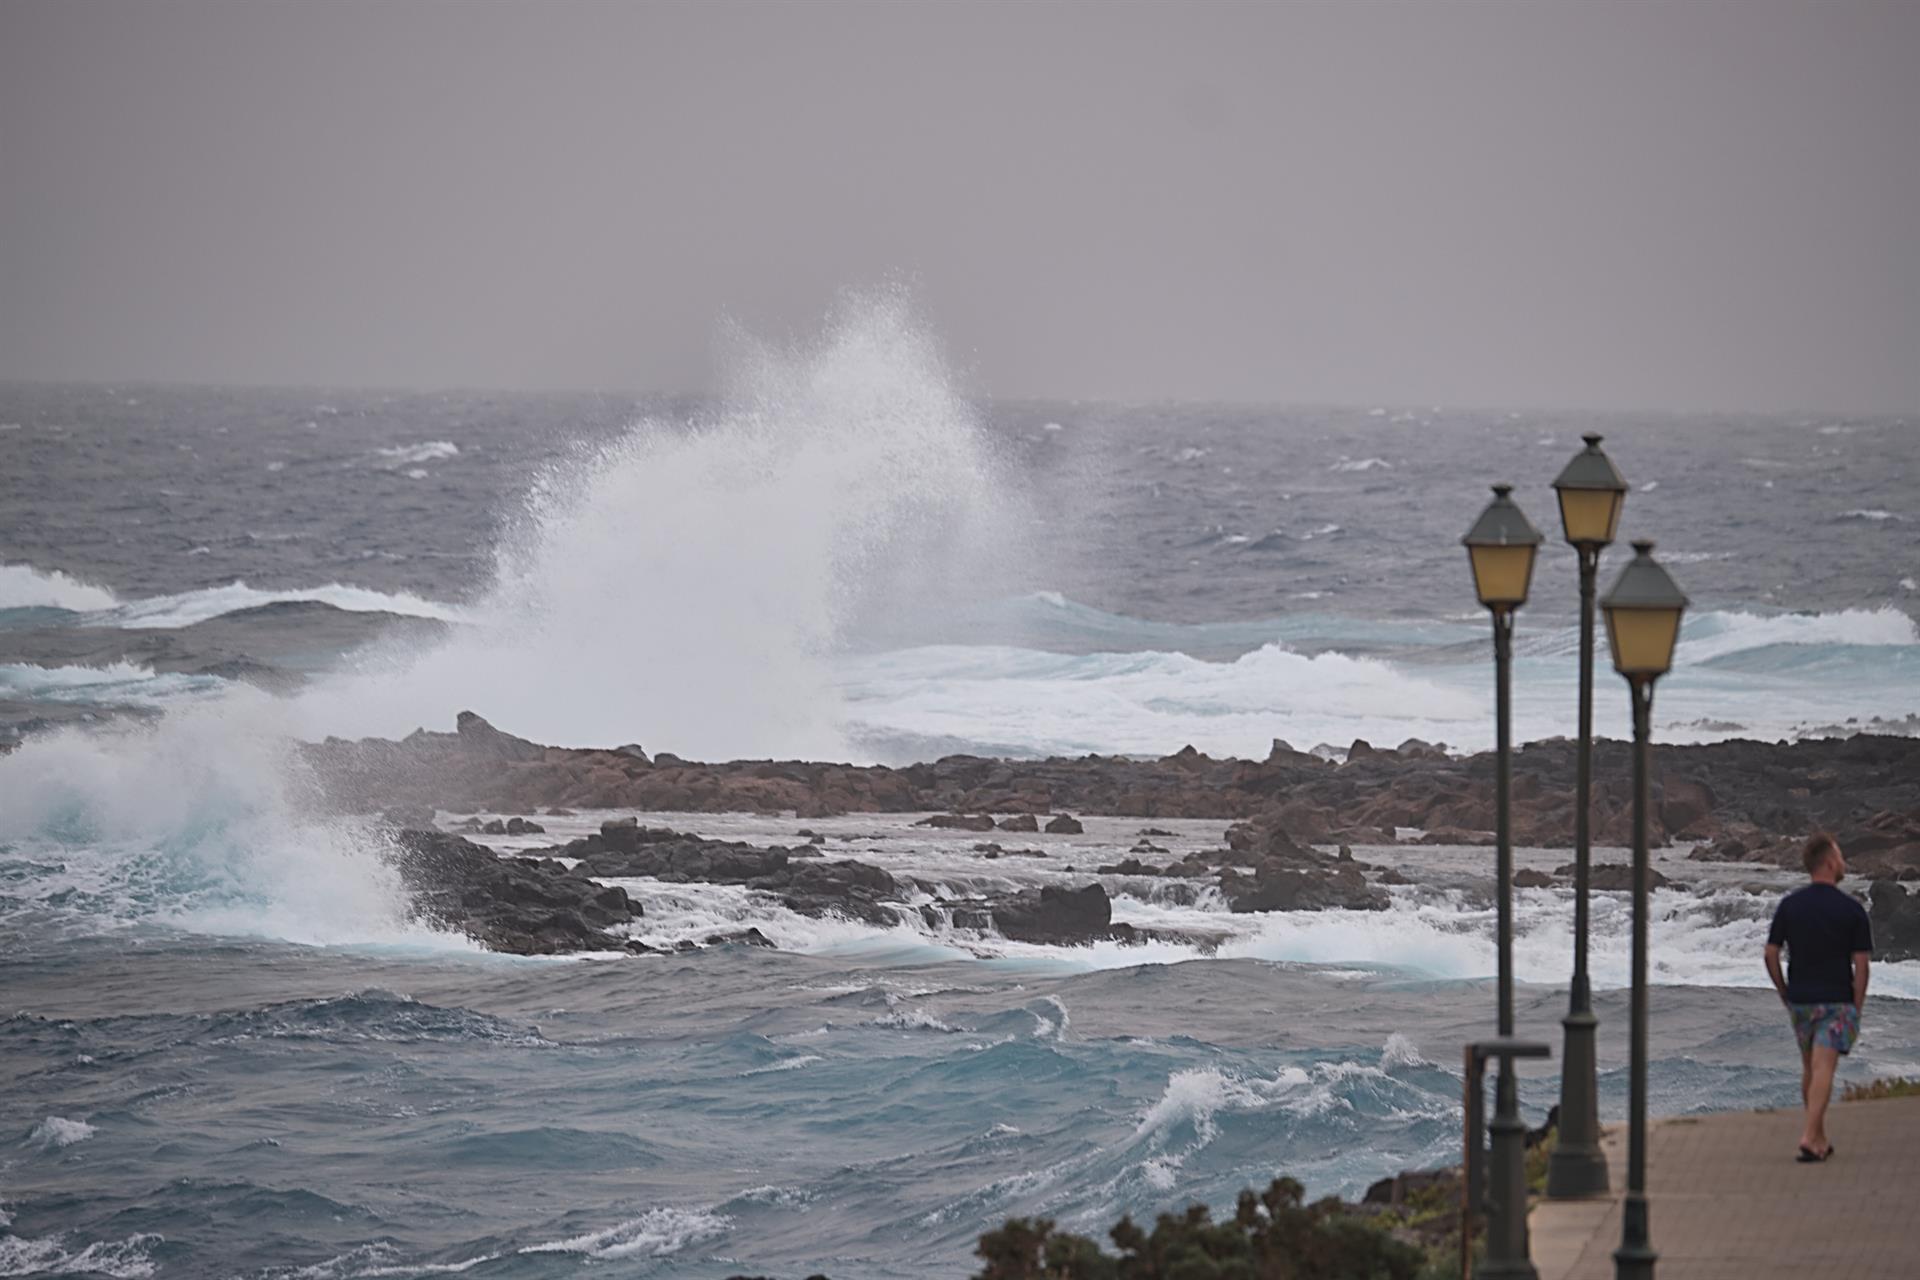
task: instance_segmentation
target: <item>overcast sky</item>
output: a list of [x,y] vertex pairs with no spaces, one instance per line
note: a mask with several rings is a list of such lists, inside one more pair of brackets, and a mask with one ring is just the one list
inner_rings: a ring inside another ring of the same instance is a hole
[[687,389],[704,385],[721,316],[776,334],[807,332],[842,288],[908,278],[971,389],[986,395],[1591,407],[1920,409],[1920,3],[1812,0],[1230,5],[1016,4],[564,4],[0,0],[0,377],[369,386]]

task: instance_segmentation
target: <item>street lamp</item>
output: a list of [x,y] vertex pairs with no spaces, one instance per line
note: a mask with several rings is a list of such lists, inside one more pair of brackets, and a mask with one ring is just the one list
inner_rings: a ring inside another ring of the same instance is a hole
[[[1497,766],[1496,771],[1498,1034],[1504,1042],[1513,1038],[1512,913],[1512,863],[1509,810],[1511,740],[1511,642],[1515,610],[1525,602],[1541,534],[1510,499],[1511,485],[1495,484],[1494,498],[1462,540],[1469,553],[1478,599],[1492,614],[1496,668]],[[1492,1141],[1487,1246],[1478,1274],[1482,1277],[1517,1277],[1530,1280],[1537,1275],[1529,1257],[1524,1159],[1525,1126],[1519,1117],[1513,1057],[1503,1057],[1497,1084],[1495,1114],[1490,1126]]]
[[1623,1207],[1622,1244],[1614,1254],[1617,1280],[1652,1280],[1657,1255],[1650,1242],[1645,1184],[1647,1037],[1648,853],[1647,829],[1649,801],[1648,763],[1651,713],[1655,681],[1669,670],[1687,598],[1663,567],[1652,558],[1652,541],[1635,541],[1635,558],[1624,568],[1603,602],[1614,667],[1628,681],[1633,703],[1633,887],[1628,1184]]
[[1583,436],[1586,447],[1569,462],[1555,481],[1566,541],[1575,548],[1579,559],[1580,638],[1575,840],[1575,949],[1569,1013],[1563,1021],[1564,1042],[1558,1142],[1550,1160],[1546,1192],[1552,1197],[1582,1197],[1608,1191],[1608,1166],[1599,1144],[1597,1104],[1596,1017],[1592,1009],[1588,962],[1590,867],[1590,817],[1594,608],[1597,567],[1601,552],[1613,541],[1627,490],[1626,482],[1600,447],[1602,436],[1590,433]]

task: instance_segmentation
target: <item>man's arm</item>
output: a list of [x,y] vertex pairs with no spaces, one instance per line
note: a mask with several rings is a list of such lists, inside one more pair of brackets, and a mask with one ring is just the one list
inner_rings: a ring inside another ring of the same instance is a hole
[[[1770,942],[1765,949],[1764,956],[1766,969],[1776,991],[1783,1003],[1787,1003],[1787,987],[1781,964],[1781,945]],[[1856,989],[1864,993],[1863,970],[1858,966],[1863,958],[1856,956]]]
[[1866,951],[1857,951],[1852,954],[1853,992],[1853,1001],[1857,1010],[1863,1006],[1868,987],[1871,953]]

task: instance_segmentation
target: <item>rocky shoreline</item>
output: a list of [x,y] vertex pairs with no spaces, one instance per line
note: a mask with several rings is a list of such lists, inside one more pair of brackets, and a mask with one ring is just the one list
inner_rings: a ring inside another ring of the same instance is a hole
[[[609,931],[640,917],[640,905],[598,881],[636,877],[739,885],[774,896],[801,915],[836,914],[886,927],[915,909],[931,927],[992,930],[1010,939],[1057,944],[1147,940],[1149,933],[1114,921],[1101,883],[949,901],[865,861],[822,857],[814,843],[760,848],[622,821],[533,857],[506,857],[432,826],[436,810],[537,814],[579,808],[649,811],[791,813],[801,819],[856,812],[933,813],[926,825],[994,834],[1078,830],[1073,814],[1234,820],[1221,847],[1171,858],[1147,829],[1127,858],[1083,871],[1103,876],[1207,879],[1235,912],[1384,908],[1399,873],[1353,859],[1348,844],[1491,844],[1493,761],[1489,754],[1461,757],[1417,741],[1389,750],[1354,742],[1340,763],[1278,743],[1265,761],[1214,759],[1189,748],[1158,760],[1106,757],[1020,761],[961,756],[899,768],[790,761],[691,762],[631,745],[609,750],[544,746],[503,732],[472,712],[461,713],[454,734],[419,731],[400,741],[327,739],[305,753],[330,801],[350,811],[383,813],[398,831],[396,861],[422,914],[500,950],[535,952],[641,948]],[[1691,859],[1794,867],[1803,833],[1817,826],[1836,831],[1858,876],[1867,880],[1883,958],[1920,956],[1920,894],[1899,881],[1920,880],[1920,739],[1862,735],[1776,744],[1743,741],[1657,748],[1651,834],[1657,844],[1692,844]],[[1514,756],[1514,841],[1549,849],[1571,845],[1573,744],[1557,739],[1523,746]],[[1606,740],[1595,745],[1594,841],[1602,846],[1628,843],[1631,807],[1626,745]],[[521,835],[542,830],[530,816],[470,832]],[[976,850],[988,858],[1038,854],[985,841]],[[744,934],[713,939],[765,944]]]

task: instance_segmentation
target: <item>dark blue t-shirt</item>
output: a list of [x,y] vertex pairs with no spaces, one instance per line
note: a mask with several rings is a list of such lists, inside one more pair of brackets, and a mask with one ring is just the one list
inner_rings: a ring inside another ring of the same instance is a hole
[[1859,902],[1833,885],[1816,882],[1787,895],[1776,909],[1767,943],[1785,946],[1788,958],[1788,1001],[1795,1004],[1852,1003],[1853,997],[1851,958],[1854,953],[1873,951],[1869,915]]

